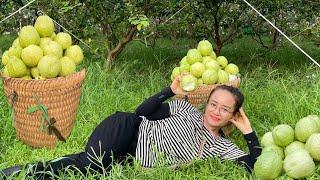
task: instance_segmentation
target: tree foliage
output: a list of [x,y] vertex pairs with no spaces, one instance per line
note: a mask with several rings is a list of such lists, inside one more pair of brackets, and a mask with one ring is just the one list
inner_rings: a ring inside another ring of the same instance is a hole
[[191,18],[188,18],[188,15],[184,15],[190,20],[188,22],[192,24],[192,28],[195,34],[199,37],[209,39],[207,38],[211,38],[215,41],[216,47],[216,53],[219,54],[224,44],[232,42],[237,36],[241,30],[243,25],[242,21],[243,17],[244,19],[246,6],[238,0],[215,0],[211,1],[201,0],[195,1],[189,1],[190,5],[187,12],[192,14]]
[[[76,0],[72,1],[60,0],[41,0],[33,3],[25,9],[1,24],[0,29],[0,33],[9,32],[18,32],[21,27],[28,24],[32,24],[38,15],[44,13],[50,16],[58,23],[67,29],[73,34],[82,39],[92,47],[91,52],[100,57],[103,56],[109,62],[114,61],[126,45],[133,39],[138,39],[149,45],[155,45],[155,39],[159,37],[163,37],[172,39],[173,43],[180,38],[193,38],[196,42],[203,39],[213,39],[215,43],[216,47],[215,51],[219,54],[224,45],[231,42],[236,38],[244,34],[250,35],[263,47],[271,49],[276,48],[281,40],[280,34],[241,0],[152,0]],[[318,1],[312,0],[257,0],[251,2],[256,8],[277,26],[290,36],[302,35],[315,40],[315,42],[319,41],[319,19],[320,5]],[[3,0],[6,2],[0,4],[0,20],[7,16],[29,2],[25,0],[17,0],[13,1]],[[57,26],[57,31],[66,31],[59,26]]]
[[[33,23],[34,20],[33,17],[35,13],[32,9],[28,8],[27,7],[27,11],[22,11],[18,12],[13,16],[12,16],[5,21],[1,22],[0,27],[0,34],[6,33],[17,32],[19,31],[22,26]],[[0,21],[6,18],[23,6],[24,2],[23,0],[4,0],[0,2]]]
[[[319,15],[316,13],[320,11],[320,6],[314,6],[311,2],[307,1],[293,0],[256,0],[253,4],[256,8],[259,11],[269,20],[286,34],[290,36],[295,36],[301,33],[312,24],[314,24],[315,20]],[[276,48],[279,44],[281,37],[278,31],[277,31],[269,24],[263,19],[259,15],[251,9],[247,11],[247,17],[244,22],[246,26],[251,28],[252,32],[251,31],[252,38],[256,40],[261,46],[268,49],[272,49]]]
[[[30,19],[35,19],[37,15],[41,15],[43,13],[48,15],[59,24],[67,29],[78,37],[85,39],[87,43],[93,42],[90,37],[102,34],[105,37],[103,37],[100,45],[107,49],[106,54],[106,58],[109,62],[113,61],[122,50],[128,42],[130,42],[137,32],[138,31],[148,26],[149,22],[147,17],[144,15],[148,13],[148,7],[149,0],[106,0],[102,1],[96,0],[76,0],[72,1],[48,0],[44,0],[40,1],[37,1],[22,12],[36,11]],[[66,31],[59,26],[56,26],[58,31]],[[4,7],[9,8],[14,6],[7,5]],[[12,25],[13,28],[18,26]],[[15,22],[11,20],[10,22]]]

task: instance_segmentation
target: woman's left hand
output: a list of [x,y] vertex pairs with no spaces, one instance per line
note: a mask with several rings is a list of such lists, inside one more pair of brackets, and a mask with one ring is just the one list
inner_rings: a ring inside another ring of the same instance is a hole
[[182,75],[184,74],[180,75],[175,78],[171,84],[170,87],[173,93],[177,95],[187,95],[187,91],[186,93],[180,86],[180,82],[181,76],[184,76]]
[[252,132],[253,131],[249,120],[246,115],[245,112],[244,113],[242,106],[239,110],[239,112],[234,115],[230,121],[231,122],[244,134],[247,134]]

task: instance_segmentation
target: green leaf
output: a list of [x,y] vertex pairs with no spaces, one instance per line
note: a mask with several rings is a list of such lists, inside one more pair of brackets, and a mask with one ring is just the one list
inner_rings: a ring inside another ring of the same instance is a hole
[[48,107],[42,104],[39,105],[43,111],[47,112],[48,111]]
[[149,26],[149,22],[147,21],[141,21],[140,23],[145,27]]
[[40,107],[37,105],[33,105],[35,106],[32,106],[27,109],[27,113],[29,114],[33,114],[35,111],[40,110]]
[[139,20],[135,19],[137,20],[133,20],[132,19],[131,24],[136,25],[140,23],[140,20]]
[[140,31],[142,26],[141,22],[140,24],[137,25],[137,30]]

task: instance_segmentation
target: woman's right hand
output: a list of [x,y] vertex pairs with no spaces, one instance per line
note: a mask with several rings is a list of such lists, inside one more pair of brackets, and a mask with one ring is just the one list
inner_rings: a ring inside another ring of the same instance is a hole
[[171,84],[170,87],[173,93],[177,95],[187,95],[187,91],[186,93],[180,86],[180,83],[181,75],[180,75],[176,77]]
[[235,115],[233,117],[230,121],[244,134],[248,134],[252,132],[253,131],[249,120],[244,111],[242,107],[238,110],[240,111]]

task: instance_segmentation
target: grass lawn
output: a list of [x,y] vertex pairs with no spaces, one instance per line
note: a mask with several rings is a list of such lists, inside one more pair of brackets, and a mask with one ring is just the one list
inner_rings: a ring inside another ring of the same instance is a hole
[[[3,90],[2,81],[0,83],[0,169],[13,165],[52,159],[68,154],[76,153],[82,151],[90,134],[99,123],[107,116],[116,111],[133,111],[146,98],[170,84],[170,75],[173,68],[187,52],[188,48],[192,48],[196,41],[188,40],[171,41],[166,39],[159,39],[156,47],[150,48],[139,42],[135,41],[129,44],[117,60],[115,67],[111,70],[104,70],[103,61],[98,55],[85,51],[85,61],[79,68],[86,68],[87,73],[83,89],[79,108],[73,130],[66,143],[59,142],[55,149],[34,149],[22,143],[17,139],[9,107]],[[317,67],[299,51],[287,42],[282,47],[273,51],[261,49],[251,38],[244,37],[225,47],[221,54],[227,57],[229,61],[238,65],[241,73],[241,89],[245,96],[244,108],[251,122],[259,137],[277,125],[285,123],[293,127],[297,120],[310,114],[320,114],[320,78],[319,67]],[[108,179],[192,179],[255,179],[254,176],[250,176],[243,168],[230,162],[222,162],[218,159],[210,159],[206,161],[195,162],[191,165],[175,171],[160,166],[151,170],[144,170],[137,163],[132,166],[122,166],[118,164],[114,165],[109,175],[89,174],[85,179],[95,179],[99,178]],[[320,48],[302,39],[295,39],[315,60],[320,60]],[[230,139],[247,152],[244,139],[237,130]],[[14,37],[0,37],[0,50],[8,49]],[[78,175],[69,172],[61,175],[61,179],[79,179]],[[318,166],[316,172],[310,179],[320,179],[320,167]],[[285,174],[278,179],[288,179]]]

